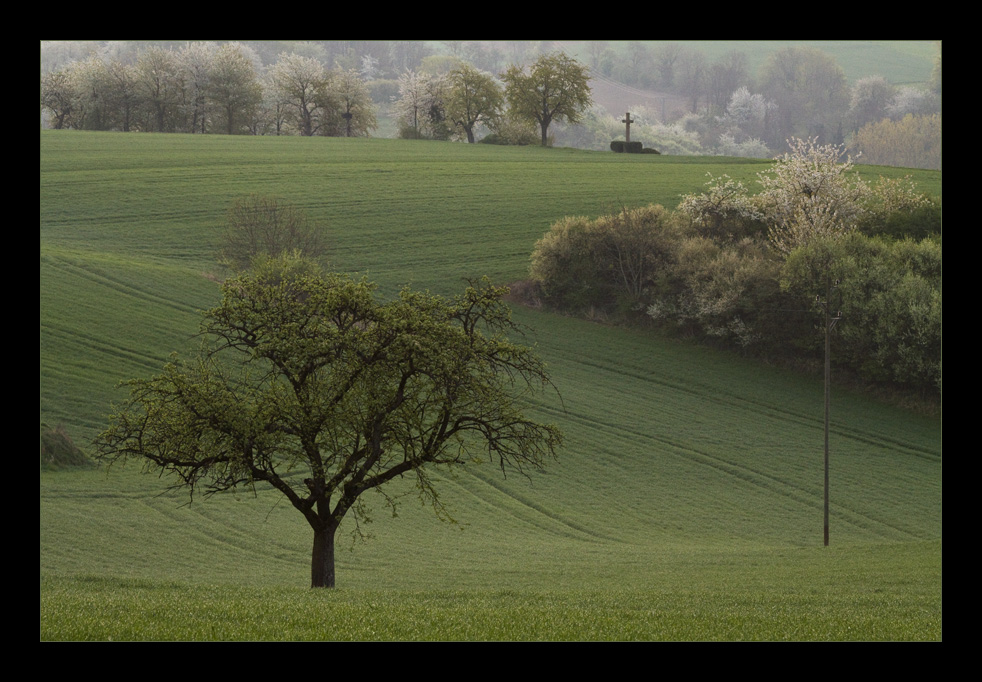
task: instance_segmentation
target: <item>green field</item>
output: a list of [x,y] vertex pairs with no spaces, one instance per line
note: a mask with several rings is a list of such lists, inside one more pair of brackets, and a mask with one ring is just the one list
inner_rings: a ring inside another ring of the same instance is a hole
[[[203,500],[163,491],[166,483],[137,469],[41,472],[41,639],[344,639],[941,640],[941,420],[911,414],[837,388],[833,396],[831,546],[822,547],[822,386],[819,378],[793,374],[642,331],[620,329],[539,311],[515,310],[517,319],[529,326],[563,398],[544,394],[531,409],[563,427],[568,445],[545,473],[505,478],[490,464],[438,476],[457,524],[442,523],[407,490],[397,517],[379,503],[367,542],[353,542],[342,525],[337,591],[308,590],[310,539],[305,521],[277,495],[262,489]],[[192,348],[200,310],[218,301],[216,251],[225,211],[235,198],[253,192],[276,194],[305,210],[328,231],[333,268],[375,279],[387,294],[406,284],[452,294],[470,277],[488,276],[504,284],[524,277],[532,245],[560,216],[597,215],[625,205],[655,202],[674,208],[681,194],[700,190],[708,173],[752,181],[765,162],[737,159],[636,156],[562,149],[508,148],[408,141],[41,132],[41,422],[64,425],[83,444],[103,426],[116,381],[157,371],[171,351]],[[941,173],[914,171],[922,190],[941,196]],[[901,176],[906,170],[861,167],[863,174]]]

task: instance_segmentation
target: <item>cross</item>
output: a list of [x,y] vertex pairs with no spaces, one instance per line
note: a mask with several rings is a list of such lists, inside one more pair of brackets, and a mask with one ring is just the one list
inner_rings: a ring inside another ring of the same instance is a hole
[[629,111],[628,113],[627,111],[625,119],[620,122],[626,123],[626,142],[630,143],[630,127],[631,123],[636,122],[631,119]]

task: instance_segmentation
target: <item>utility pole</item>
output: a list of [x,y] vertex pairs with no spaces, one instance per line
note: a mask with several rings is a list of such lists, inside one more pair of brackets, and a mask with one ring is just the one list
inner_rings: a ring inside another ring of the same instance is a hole
[[[816,301],[823,308],[825,321],[824,374],[824,546],[829,546],[829,435],[831,392],[831,350],[830,341],[832,329],[841,318],[841,311],[837,310],[833,315],[830,301],[833,293],[838,291],[839,280],[832,282],[830,276],[827,276],[826,297],[823,302],[820,295],[816,295]],[[838,301],[841,305],[841,293]]]

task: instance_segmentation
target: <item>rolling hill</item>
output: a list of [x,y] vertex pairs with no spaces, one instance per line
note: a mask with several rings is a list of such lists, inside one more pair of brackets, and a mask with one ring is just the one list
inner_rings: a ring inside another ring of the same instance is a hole
[[[41,472],[42,639],[516,639],[941,639],[941,420],[919,416],[840,390],[834,392],[832,548],[822,544],[822,386],[819,378],[794,374],[640,330],[621,329],[538,310],[515,309],[550,366],[559,395],[542,394],[530,408],[566,431],[567,447],[543,473],[506,477],[487,464],[437,474],[456,524],[443,523],[417,502],[410,481],[392,491],[404,494],[396,517],[377,499],[370,541],[340,542],[337,595],[314,616],[304,610],[311,537],[301,517],[268,489],[187,502],[183,492],[160,494],[167,482],[134,469]],[[532,244],[556,219],[569,214],[597,215],[617,206],[653,202],[674,206],[681,194],[699,190],[707,172],[751,180],[764,162],[734,159],[647,157],[559,149],[505,148],[408,141],[151,135],[41,131],[41,422],[63,423],[81,444],[101,429],[117,381],[156,372],[171,352],[193,348],[200,310],[215,303],[221,272],[214,259],[225,211],[234,198],[253,191],[280,195],[323,224],[332,245],[332,267],[376,280],[389,295],[405,284],[451,294],[470,276],[510,282],[523,278]],[[386,616],[370,633],[361,622],[337,630],[337,617],[384,603]],[[267,613],[266,620],[231,628],[221,610]],[[940,173],[922,172],[921,185],[940,194]],[[181,618],[180,604],[201,604],[200,615]],[[478,624],[498,613],[511,624]],[[295,629],[306,612],[311,625]]]

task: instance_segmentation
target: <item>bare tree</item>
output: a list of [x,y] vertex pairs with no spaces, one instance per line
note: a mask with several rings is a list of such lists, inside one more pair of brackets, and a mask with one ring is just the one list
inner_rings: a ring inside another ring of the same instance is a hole
[[287,204],[277,197],[254,194],[237,201],[229,210],[224,237],[219,255],[219,261],[233,270],[244,270],[249,268],[256,257],[264,254],[269,256],[296,255],[314,261],[322,259],[326,252],[326,246],[323,235],[316,225],[312,224],[304,212]]

